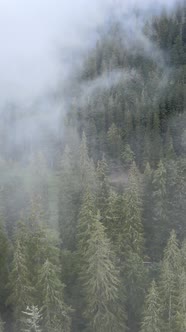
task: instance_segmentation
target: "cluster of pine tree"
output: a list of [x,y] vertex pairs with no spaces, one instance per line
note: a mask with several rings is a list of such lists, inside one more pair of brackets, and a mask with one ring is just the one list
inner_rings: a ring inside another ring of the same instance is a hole
[[[68,96],[70,100],[70,109],[65,119],[63,143],[60,137],[52,137],[46,132],[37,148],[29,141],[17,146],[12,132],[8,140],[5,131],[10,127],[16,127],[17,117],[23,117],[21,111],[9,111],[2,123],[1,133],[0,188],[0,332],[86,332],[181,332],[186,330],[186,117],[186,7],[184,3],[173,13],[163,12],[160,16],[151,18],[145,25],[143,31],[143,41],[135,38],[131,48],[123,23],[113,20],[101,33],[96,46],[87,57],[82,70],[74,81]],[[148,50],[143,49],[148,43]]]

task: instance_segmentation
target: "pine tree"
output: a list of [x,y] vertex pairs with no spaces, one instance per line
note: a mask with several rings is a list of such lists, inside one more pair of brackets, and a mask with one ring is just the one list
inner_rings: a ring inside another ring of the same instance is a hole
[[82,205],[80,210],[79,219],[77,230],[78,244],[78,251],[82,259],[86,253],[88,245],[88,241],[90,238],[92,228],[95,221],[95,216],[96,210],[95,205],[95,201],[89,189],[87,189],[83,199]]
[[134,162],[131,168],[130,172],[127,190],[124,196],[124,206],[125,220],[123,228],[122,239],[124,247],[125,245],[125,250],[133,252],[139,254],[141,257],[143,250],[144,239],[143,236],[142,213],[142,204],[139,181],[138,171],[136,166]]
[[28,269],[28,261],[27,250],[25,240],[27,236],[26,231],[24,225],[20,224],[17,232],[15,245],[14,249],[14,253],[11,272],[10,271],[9,279],[8,288],[10,292],[10,295],[7,301],[9,304],[13,305],[14,315],[16,321],[16,325],[19,332],[20,324],[21,314],[24,309],[27,305],[31,305],[33,301],[33,295],[34,291],[32,287],[31,287],[29,270]]
[[108,236],[108,237],[114,245],[116,251],[120,250],[119,239],[119,235],[122,229],[122,226],[124,219],[123,204],[122,195],[117,194],[115,191],[111,190],[110,191],[108,199],[108,206],[106,212],[106,222],[105,224],[106,228],[106,232]]
[[125,319],[124,308],[120,307],[119,292],[120,283],[118,271],[115,265],[115,259],[111,249],[111,244],[105,234],[105,227],[99,221],[100,217],[98,213],[96,222],[94,223],[94,227],[92,231],[86,256],[87,262],[87,269],[84,275],[84,284],[86,304],[85,315],[88,321],[88,328],[92,331],[98,332],[125,331]]
[[123,163],[126,168],[129,168],[134,161],[134,153],[131,148],[129,144],[126,144],[124,147],[123,152],[121,154],[121,159]]
[[146,296],[145,304],[144,309],[141,327],[141,332],[162,332],[162,326],[161,311],[160,300],[157,287],[155,281],[152,281],[152,282],[147,295]]
[[179,283],[178,302],[178,307],[176,315],[176,325],[179,332],[184,332],[186,329],[186,273],[184,267],[179,277]]
[[119,130],[114,123],[113,123],[109,129],[107,135],[108,145],[108,149],[110,153],[110,156],[115,159],[120,157],[121,153],[121,149],[122,143],[120,132]]
[[104,158],[100,161],[98,161],[96,173],[97,173],[97,183],[98,181],[97,189],[96,198],[97,196],[96,205],[99,210],[103,221],[105,221],[107,207],[109,194],[109,190],[108,173],[108,166],[105,159]]
[[22,313],[24,316],[23,322],[24,326],[24,327],[22,330],[22,332],[40,332],[42,331],[40,327],[40,323],[42,319],[42,317],[40,313],[40,311],[37,306],[33,306],[33,304],[30,308],[29,306],[25,309],[27,310],[22,312]]
[[42,324],[44,331],[48,332],[52,331],[65,332],[69,332],[71,324],[71,318],[70,316],[71,312],[71,308],[66,305],[64,301],[63,291],[65,286],[60,282],[59,276],[59,272],[58,268],[47,259],[41,268],[38,279],[38,284],[37,286],[40,297],[41,305],[40,303],[42,318]]
[[58,183],[59,181],[58,205],[59,211],[59,225],[60,235],[62,243],[62,247],[65,249],[74,250],[76,246],[76,235],[77,217],[81,201],[82,188],[80,167],[79,162],[75,159],[76,156],[67,145],[63,154],[60,166],[59,177]]
[[158,163],[162,156],[162,140],[160,134],[160,122],[159,115],[156,110],[153,114],[153,121],[151,133],[151,161],[153,165],[154,166],[156,167]]
[[8,294],[7,295],[7,290],[5,286],[8,282],[8,267],[9,249],[9,245],[7,237],[3,228],[4,228],[1,224],[1,220],[0,222],[0,305],[1,313],[5,308],[5,304]]
[[131,331],[135,331],[139,329],[139,326],[141,318],[143,303],[144,303],[145,293],[147,283],[148,271],[144,263],[144,259],[137,253],[129,251],[125,260],[124,264],[122,264],[121,269],[121,276],[126,288],[128,316],[128,324],[131,330]]
[[175,159],[176,155],[174,149],[172,137],[170,131],[170,129],[167,130],[166,138],[166,142],[164,148],[165,151],[164,154],[166,158],[166,160],[170,160]]
[[172,231],[166,247],[164,253],[160,278],[160,293],[162,305],[162,310],[163,318],[165,322],[165,331],[169,331],[171,332],[175,330],[176,319],[176,315],[178,308],[178,293],[179,277],[181,269],[181,256],[175,231]]
[[95,186],[95,173],[94,164],[92,160],[90,160],[88,152],[87,143],[87,141],[85,133],[83,131],[82,139],[80,147],[80,163],[81,177],[81,181],[83,188],[86,188],[88,186],[93,189]]
[[143,260],[144,252],[144,243],[142,219],[142,203],[140,185],[139,172],[134,162],[130,170],[128,184],[126,192],[124,194],[124,220],[122,232],[120,234],[120,243],[121,251],[120,255],[121,263],[121,276],[126,288],[127,301],[128,317],[129,326],[131,330],[136,330],[138,327],[145,290],[146,276],[146,271]]
[[47,167],[47,162],[45,157],[43,153],[39,152],[32,156],[30,167],[31,166],[30,172],[31,174],[30,182],[31,190],[31,196],[33,197],[37,196],[39,199],[39,203],[41,206],[44,222],[45,220],[45,225],[50,222],[49,221],[50,214],[49,205],[49,171]]
[[149,163],[147,163],[145,169],[143,177],[143,208],[142,213],[144,229],[145,239],[146,244],[147,252],[148,255],[153,256],[153,251],[151,254],[151,249],[153,237],[153,229],[154,231],[153,224],[153,197],[153,187],[152,183],[153,177],[153,172],[151,168]]
[[170,191],[172,188],[170,203],[169,207],[170,213],[170,217],[175,226],[180,238],[183,240],[185,238],[186,234],[185,220],[186,210],[186,158],[182,158],[178,159],[177,164],[173,163],[172,167],[172,171],[174,178],[174,187],[170,188]]
[[[43,264],[47,258],[50,258],[54,263],[56,259],[56,255],[58,255],[57,244],[59,243],[53,244],[54,240],[51,240],[50,236],[48,235],[46,226],[42,225],[41,221],[43,217],[40,201],[36,202],[37,196],[32,201],[29,213],[28,220],[27,240],[26,247],[27,247],[28,263],[27,265],[29,270],[30,277],[30,281],[33,287],[37,284],[38,272],[40,268]],[[52,232],[50,229],[50,235]]]
[[176,323],[177,328],[180,332],[184,332],[186,328],[186,241],[184,240],[182,244],[181,251],[181,264],[182,262],[181,271],[179,276],[179,280],[178,287],[179,287],[178,294],[178,307],[176,317]]
[[167,187],[166,189],[167,177],[166,170],[162,161],[160,160],[158,167],[154,173],[153,183],[153,187],[154,215],[154,231],[153,229],[154,235],[154,240],[152,245],[154,252],[154,256],[156,259],[159,258],[160,254],[162,250],[165,246],[167,239],[166,235],[170,230],[168,226],[167,201]]

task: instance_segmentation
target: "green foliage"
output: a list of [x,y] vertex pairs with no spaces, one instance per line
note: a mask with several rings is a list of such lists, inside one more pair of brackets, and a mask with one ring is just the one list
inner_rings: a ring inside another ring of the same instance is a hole
[[97,175],[97,184],[96,201],[96,205],[100,212],[101,216],[103,219],[104,222],[105,220],[105,216],[107,208],[109,193],[108,171],[108,166],[106,161],[104,158],[100,161],[98,161],[96,173]]
[[88,242],[89,246],[86,254],[87,266],[84,276],[84,284],[86,299],[85,317],[87,318],[89,328],[93,331],[101,332],[108,331],[125,331],[125,317],[124,308],[120,308],[119,291],[120,282],[119,280],[119,276],[114,260],[115,262],[114,256],[111,250],[111,245],[105,234],[105,229],[99,220],[100,217],[98,213],[97,219],[92,230],[91,237]]
[[5,233],[4,228],[0,222],[0,307],[1,311],[4,309],[6,300],[7,298],[7,290],[5,286],[8,282],[8,270],[9,252],[9,245],[7,237]]
[[141,257],[143,250],[144,240],[143,236],[142,213],[142,202],[141,198],[139,178],[137,169],[135,163],[131,166],[129,177],[127,189],[124,195],[124,206],[125,220],[123,228],[123,243],[126,251],[131,251],[140,255]]
[[38,308],[38,307],[32,305],[31,307],[27,307],[26,309],[27,310],[22,312],[24,316],[23,322],[25,326],[24,327],[22,330],[24,332],[41,332],[40,326],[40,322],[42,318],[42,317]]
[[69,147],[67,146],[63,154],[61,164],[58,181],[59,181],[58,207],[59,209],[59,227],[62,244],[63,248],[68,249],[74,249],[76,245],[76,231],[77,219],[78,211],[80,206],[80,202],[82,185],[79,180],[81,178],[79,165],[75,159],[75,157]]
[[[14,106],[8,106],[2,109],[0,128],[0,300],[0,310],[5,326],[0,322],[0,330],[30,331],[63,332],[117,332],[121,331],[140,332],[181,332],[186,330],[186,225],[186,146],[185,142],[186,110],[185,104],[186,42],[186,5],[182,2],[172,11],[163,11],[157,16],[149,17],[147,24],[136,34],[142,14],[135,11],[135,25],[131,26],[131,36],[122,21],[111,17],[105,27],[101,28],[96,46],[90,49],[80,71],[64,87],[65,92],[60,91],[60,99],[68,100],[68,111],[55,134],[42,128],[39,139],[31,137],[18,143],[21,122],[27,123],[31,113]],[[15,239],[12,233],[17,229]],[[169,239],[169,232],[175,228]],[[146,295],[146,290],[153,279],[149,289]],[[180,243],[184,240],[183,244],[180,252]]]
[[161,332],[162,330],[161,310],[159,294],[158,293],[158,289],[154,280],[152,282],[147,295],[146,296],[144,309],[143,318],[141,326],[141,332]]
[[151,249],[152,247],[152,242],[154,237],[153,214],[153,208],[152,208],[154,203],[153,198],[153,182],[152,184],[153,178],[153,171],[151,168],[149,163],[147,163],[145,169],[143,176],[143,183],[142,181],[143,187],[143,194],[142,199],[143,203],[142,216],[144,228],[144,234],[147,254],[153,257],[154,253]]
[[38,283],[37,287],[39,291],[40,295],[41,310],[42,318],[42,325],[45,331],[59,331],[66,332],[70,331],[71,319],[70,317],[71,309],[64,303],[63,294],[64,285],[60,281],[59,276],[59,272],[58,267],[53,264],[47,259],[41,268],[38,278]]
[[128,318],[129,324],[132,330],[136,330],[138,327],[140,321],[145,294],[145,289],[148,281],[147,276],[147,270],[145,266],[142,258],[137,253],[133,252],[129,252],[125,262],[124,267],[122,273],[126,289],[127,300]]
[[88,152],[87,143],[87,141],[85,133],[83,131],[82,142],[81,140],[80,151],[80,168],[82,185],[85,189],[88,185],[91,188],[95,188],[95,180],[96,182],[95,173],[94,164],[92,160],[90,160]]
[[168,329],[170,332],[175,330],[176,319],[176,315],[178,308],[178,294],[179,276],[181,272],[181,255],[176,235],[174,231],[172,231],[166,247],[164,253],[160,278],[160,293],[162,304],[162,311],[163,317],[165,324],[165,331]]
[[167,186],[166,188],[167,178],[166,169],[162,161],[160,161],[158,165],[158,167],[154,173],[153,182],[153,186],[154,212],[154,217],[153,215],[154,223],[154,246],[153,244],[154,256],[155,258],[159,258],[159,254],[165,246],[167,239],[165,233],[169,230],[168,226],[167,199]]
[[122,195],[120,195],[111,189],[109,195],[108,200],[108,204],[106,214],[106,222],[105,224],[106,228],[106,232],[109,238],[113,244],[117,252],[120,251],[120,234],[124,220],[123,202]]
[[10,296],[8,298],[7,302],[13,306],[14,314],[16,321],[18,329],[19,330],[21,315],[22,312],[27,305],[31,305],[33,301],[33,288],[31,287],[29,270],[28,267],[28,258],[26,245],[25,240],[27,236],[26,230],[24,225],[20,224],[16,236],[16,241],[15,243],[13,259],[11,271],[9,275],[9,279],[8,288],[10,292]]
[[122,142],[120,132],[114,123],[113,123],[109,129],[107,135],[108,144],[110,155],[113,159],[115,159],[120,158]]
[[83,200],[79,216],[79,221],[77,229],[78,235],[77,233],[78,239],[78,251],[80,255],[80,257],[84,257],[86,253],[88,245],[88,240],[90,239],[91,233],[95,220],[96,210],[95,205],[95,201],[89,189],[88,189],[85,194]]
[[134,154],[132,150],[131,149],[129,144],[126,144],[122,153],[121,156],[122,161],[125,166],[126,167],[130,167],[132,163],[134,160]]

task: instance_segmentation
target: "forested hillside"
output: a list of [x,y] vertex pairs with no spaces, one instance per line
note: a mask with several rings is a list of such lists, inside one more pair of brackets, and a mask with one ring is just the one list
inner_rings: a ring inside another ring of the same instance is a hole
[[[172,12],[164,10],[159,14],[144,18],[138,10],[133,14],[132,25],[126,23],[128,17],[113,15],[99,30],[97,44],[87,52],[82,65],[69,79],[65,87],[52,96],[56,103],[61,101],[61,114],[57,131],[52,132],[47,125],[51,120],[49,115],[45,127],[40,127],[36,136],[36,125],[39,120],[39,101],[28,110],[13,104],[4,106],[0,123],[0,332],[84,332],[184,332],[186,328],[186,4],[184,2]],[[62,109],[65,104],[68,110],[65,115]],[[43,107],[50,104],[48,99]],[[27,123],[32,123],[28,129]]]

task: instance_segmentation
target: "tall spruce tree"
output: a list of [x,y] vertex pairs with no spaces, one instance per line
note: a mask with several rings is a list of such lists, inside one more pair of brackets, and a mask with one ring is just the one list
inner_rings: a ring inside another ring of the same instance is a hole
[[181,251],[181,261],[182,265],[181,268],[181,272],[179,276],[179,282],[178,287],[179,285],[178,298],[178,307],[176,317],[177,329],[181,332],[182,332],[185,330],[186,326],[186,241],[184,240],[182,244]]
[[41,268],[39,273],[38,280],[37,288],[40,295],[40,305],[42,317],[42,324],[44,331],[49,332],[53,331],[56,332],[69,332],[71,324],[71,318],[70,316],[71,312],[71,308],[66,305],[64,301],[64,297],[63,293],[64,289],[64,284],[62,284],[59,278],[59,271],[58,267],[53,264],[47,259]]
[[15,242],[13,260],[12,264],[12,268],[9,275],[9,279],[8,288],[10,292],[10,296],[8,298],[7,303],[13,305],[14,316],[16,323],[16,329],[19,331],[21,327],[21,314],[24,309],[27,305],[31,305],[33,302],[34,289],[31,286],[30,279],[30,275],[28,267],[28,257],[27,253],[26,240],[27,236],[26,229],[23,224],[19,224]]
[[89,157],[87,143],[87,141],[85,133],[83,132],[82,138],[80,146],[80,165],[81,179],[81,183],[84,190],[88,186],[93,189],[94,187],[95,189],[95,181],[96,181],[94,164],[92,160]]
[[5,304],[8,294],[7,289],[5,286],[8,282],[8,272],[9,252],[9,245],[7,237],[5,233],[3,225],[1,225],[1,220],[0,223],[0,309],[2,313],[5,309]]
[[145,241],[148,256],[150,254],[151,258],[153,256],[153,252],[151,252],[151,248],[153,237],[153,209],[153,187],[152,183],[153,177],[153,172],[151,168],[149,163],[147,163],[145,169],[143,177],[143,210],[142,212],[144,229]]
[[108,172],[108,166],[106,161],[104,157],[102,160],[98,161],[96,173],[97,175],[97,191],[96,195],[97,199],[96,201],[96,205],[100,212],[103,222],[105,221],[107,207],[108,203],[109,191]]
[[164,322],[164,330],[169,332],[175,331],[176,327],[176,314],[178,310],[178,303],[179,277],[181,270],[181,255],[175,231],[172,231],[166,247],[164,253],[160,278],[160,292],[162,307],[162,311]]
[[60,235],[62,243],[62,247],[65,249],[74,250],[76,246],[76,235],[77,217],[81,201],[82,184],[80,180],[81,178],[80,167],[79,162],[74,158],[76,157],[69,147],[67,145],[63,154],[60,166],[59,175],[59,181],[58,205],[59,211],[59,225]]
[[176,316],[176,326],[178,331],[180,332],[184,332],[186,328],[186,273],[184,267],[179,277],[179,282],[178,301],[178,306]]
[[106,222],[105,224],[106,228],[106,232],[109,238],[113,244],[117,253],[120,249],[120,245],[119,240],[120,233],[122,230],[122,228],[124,220],[123,202],[122,195],[119,194],[113,190],[110,190],[108,200],[108,204],[106,212]]
[[96,208],[95,207],[95,200],[90,190],[90,189],[87,188],[86,192],[83,199],[82,205],[80,210],[79,219],[77,230],[78,244],[78,250],[80,257],[80,259],[84,257],[86,253],[88,245],[88,240],[90,239],[91,233],[92,228],[95,221]]
[[91,237],[88,242],[88,249],[86,254],[87,266],[84,276],[84,286],[86,302],[85,316],[87,320],[88,329],[97,332],[125,331],[126,327],[125,322],[125,308],[120,306],[119,291],[120,284],[119,275],[115,263],[114,253],[111,250],[111,245],[105,233],[105,227],[99,222],[100,217],[99,213],[91,233]]
[[121,259],[121,276],[126,288],[127,301],[128,323],[131,331],[138,329],[140,320],[141,309],[145,293],[146,271],[143,260],[144,254],[144,238],[142,220],[142,203],[140,185],[139,173],[135,163],[133,163],[130,170],[128,184],[126,192],[124,194],[124,218],[123,229],[120,235],[121,251],[120,255]]
[[139,177],[137,168],[134,162],[131,168],[129,176],[128,185],[127,189],[124,195],[124,206],[125,222],[124,222],[122,239],[125,251],[130,251],[138,254],[141,256],[143,252],[144,239],[143,236],[142,213],[142,203],[140,190]]
[[146,296],[144,308],[143,317],[142,316],[141,332],[161,332],[162,330],[161,308],[159,293],[158,288],[155,281],[153,280],[148,291],[148,293]]
[[153,255],[155,259],[159,259],[162,251],[166,244],[167,239],[167,235],[166,234],[170,231],[168,222],[167,201],[167,186],[166,188],[167,178],[166,169],[162,161],[160,160],[158,167],[154,173],[153,182],[153,193],[154,209],[153,213],[154,225],[153,234],[154,232],[154,240],[152,244],[153,249],[154,253]]

